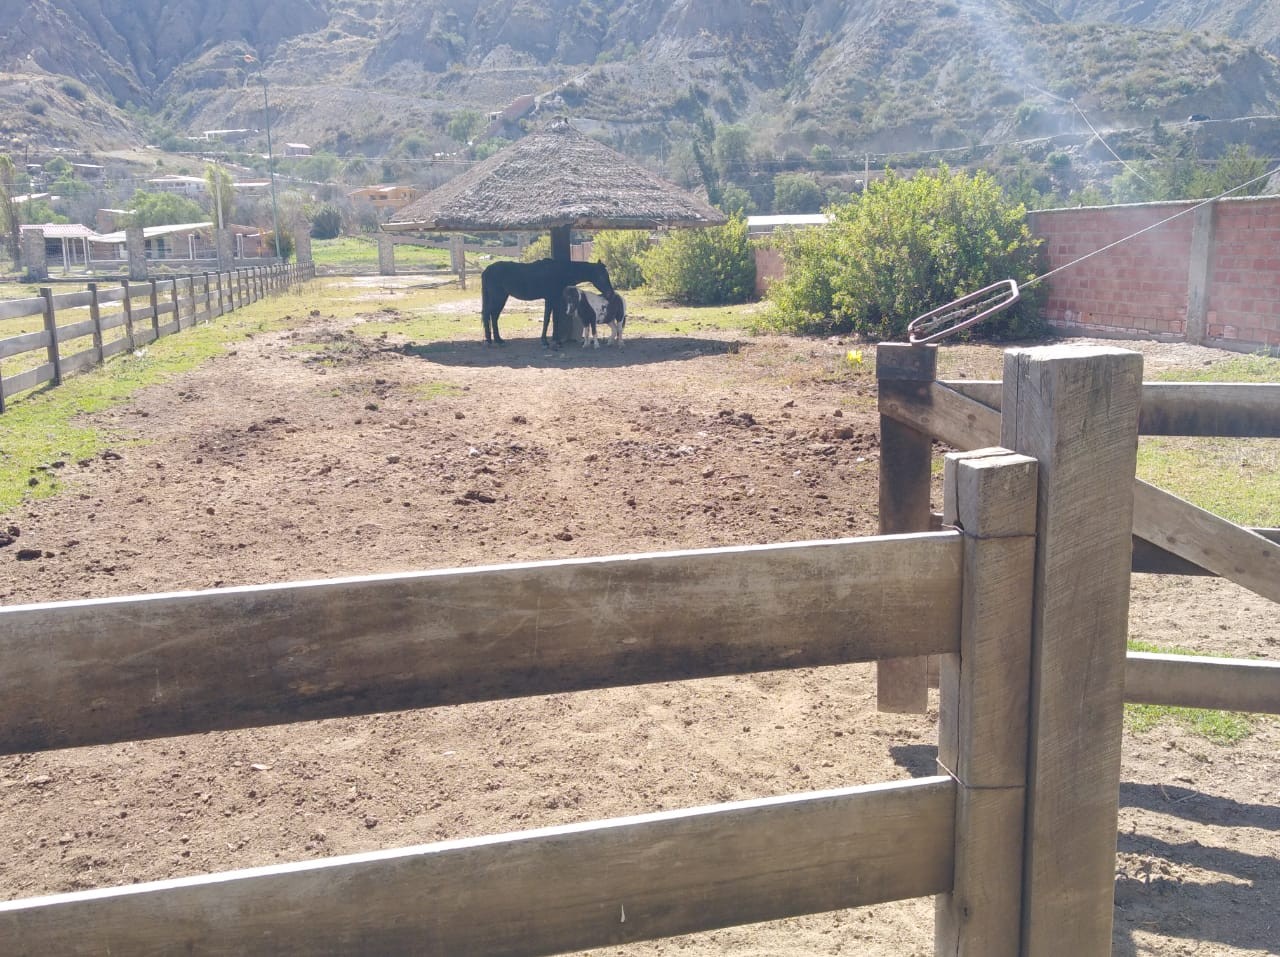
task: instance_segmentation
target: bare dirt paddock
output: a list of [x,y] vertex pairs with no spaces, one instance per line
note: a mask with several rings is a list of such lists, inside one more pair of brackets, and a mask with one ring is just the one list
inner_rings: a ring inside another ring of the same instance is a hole
[[[480,345],[478,302],[456,340],[423,347],[351,335],[360,322],[315,318],[241,344],[237,350],[94,419],[115,438],[109,453],[61,468],[68,490],[0,517],[20,535],[0,553],[0,602],[7,604],[529,560],[874,534],[878,435],[873,372],[847,363],[845,343],[672,332],[635,316],[625,350],[543,352],[527,312],[503,320],[512,342],[502,350]],[[877,714],[872,667],[852,666],[547,697],[0,758],[0,899],[217,871],[776,794],[933,774],[936,712],[919,718]],[[1259,718],[1252,736],[1232,747],[1217,746],[1171,722],[1125,739],[1113,951],[1123,956],[1280,954],[1280,726]],[[895,955],[932,953],[932,902],[925,899],[605,950],[610,954]],[[1214,580],[1135,576],[1131,631],[1145,640],[1239,656],[1280,657],[1276,607]],[[947,375],[998,376],[998,349],[948,345],[941,365]],[[1149,363],[1216,361],[1222,353],[1142,344]],[[44,557],[18,562],[18,545]]]

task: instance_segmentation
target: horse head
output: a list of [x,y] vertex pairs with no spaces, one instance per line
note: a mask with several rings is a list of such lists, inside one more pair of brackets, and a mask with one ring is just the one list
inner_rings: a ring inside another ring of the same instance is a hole
[[607,297],[612,297],[615,293],[605,264],[601,260],[590,264],[589,276],[588,279],[598,288],[601,293]]

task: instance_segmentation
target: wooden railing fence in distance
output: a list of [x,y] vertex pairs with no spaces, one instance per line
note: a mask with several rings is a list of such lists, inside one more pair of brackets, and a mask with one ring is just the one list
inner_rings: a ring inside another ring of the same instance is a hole
[[[210,274],[205,274],[201,287],[196,277],[164,279],[135,284],[124,279],[118,288],[106,288],[98,283],[89,283],[86,291],[55,295],[51,288],[41,288],[40,297],[0,302],[0,320],[41,316],[43,329],[0,339],[0,413],[12,395],[46,384],[60,385],[64,376],[100,364],[115,355],[224,314],[221,292],[224,275],[219,273],[214,280],[219,292],[216,305],[209,292]],[[287,289],[314,276],[313,264],[254,267],[262,276],[254,296],[241,296],[240,306],[270,292]],[[29,367],[11,375],[3,374],[4,360],[34,352],[44,352],[44,362],[25,361]],[[92,345],[67,356],[63,345],[91,337]],[[248,271],[242,269],[224,277],[229,284],[244,281],[238,277]],[[59,312],[77,317],[59,324]],[[102,307],[118,305],[118,309],[107,311]]]
[[[939,894],[937,953],[1019,954],[1030,674],[1036,462],[999,450],[951,457],[947,465],[947,498],[963,531],[591,559],[0,608],[0,750],[11,752],[540,693],[928,654],[947,656],[938,777],[802,794],[233,872],[0,903],[0,953],[161,954],[194,950],[213,957],[271,949],[272,955],[478,953],[533,957],[905,898]],[[93,694],[93,715],[84,715],[84,694]]]

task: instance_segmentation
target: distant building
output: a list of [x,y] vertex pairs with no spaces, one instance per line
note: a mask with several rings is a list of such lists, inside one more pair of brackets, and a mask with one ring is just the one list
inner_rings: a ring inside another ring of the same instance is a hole
[[303,143],[284,143],[284,153],[285,157],[299,157],[312,155],[312,149],[310,145]]
[[420,191],[410,186],[384,185],[366,187],[349,192],[348,197],[354,200],[368,200],[378,211],[390,211],[397,210],[415,200],[421,195]]
[[217,130],[203,130],[199,138],[208,141],[219,140],[230,143],[243,141],[257,135],[260,132],[256,129],[216,129]]
[[170,174],[147,180],[148,186],[154,191],[171,192],[192,197],[203,197],[207,192],[207,186],[204,177]]

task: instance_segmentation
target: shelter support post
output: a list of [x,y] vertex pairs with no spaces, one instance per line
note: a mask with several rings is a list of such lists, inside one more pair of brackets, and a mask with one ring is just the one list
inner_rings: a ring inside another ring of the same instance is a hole
[[378,246],[378,262],[380,275],[396,275],[393,238],[388,233],[379,233],[377,238]]
[[[882,413],[880,417],[881,452],[879,464],[879,530],[881,534],[921,532],[930,530],[931,437]],[[876,363],[878,394],[882,403],[904,397],[914,400],[926,398],[936,374],[937,347],[882,342],[877,348]],[[885,660],[877,663],[877,705],[879,711],[899,713],[923,713],[927,710],[928,691],[927,658]]]
[[[571,230],[569,226],[561,226],[550,229],[552,259],[563,262],[571,261],[570,244]],[[557,297],[552,304],[553,339],[558,343],[566,343],[571,337],[570,323],[561,298]]]
[[1037,459],[1039,466],[1029,719],[1028,784],[1023,881],[1022,953],[1045,957],[1111,953],[1132,524],[1142,365],[1140,354],[1113,348],[1054,346],[1005,353],[1001,444]]

